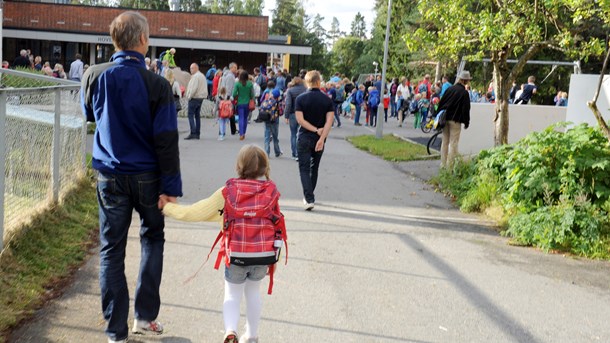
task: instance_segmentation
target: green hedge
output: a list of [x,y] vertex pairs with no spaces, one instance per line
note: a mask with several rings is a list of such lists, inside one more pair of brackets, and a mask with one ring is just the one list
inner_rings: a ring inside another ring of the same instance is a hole
[[516,243],[540,247],[546,251],[553,250],[568,251],[578,255],[600,258],[610,258],[609,244],[610,240],[610,143],[598,129],[582,124],[566,130],[567,124],[562,123],[548,128],[541,132],[533,133],[513,145],[507,145],[484,151],[472,161],[457,163],[453,170],[441,172],[437,181],[455,195],[459,205],[466,211],[482,211],[495,206],[502,208],[506,224],[504,234],[513,238]]

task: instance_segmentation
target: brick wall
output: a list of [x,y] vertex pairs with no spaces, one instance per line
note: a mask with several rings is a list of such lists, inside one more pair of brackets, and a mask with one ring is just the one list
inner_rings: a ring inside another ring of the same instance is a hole
[[[210,40],[268,42],[268,17],[263,17],[198,13],[143,10],[139,11],[148,19],[151,37],[163,37]],[[116,8],[50,4],[26,2],[14,2],[4,1],[4,28],[24,29],[99,34],[108,34],[110,24],[113,19],[125,10]]]

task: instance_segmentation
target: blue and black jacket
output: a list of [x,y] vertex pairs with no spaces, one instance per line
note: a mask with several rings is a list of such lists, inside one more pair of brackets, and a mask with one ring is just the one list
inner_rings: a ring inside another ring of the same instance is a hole
[[119,51],[112,56],[110,62],[90,67],[83,75],[81,97],[82,107],[88,121],[95,121],[97,128],[94,135],[93,150],[93,168],[101,172],[115,174],[139,174],[149,172],[159,172],[161,176],[161,193],[171,196],[182,196],[182,186],[179,157],[177,121],[177,115],[170,84],[162,77],[146,70],[143,54],[133,51]]

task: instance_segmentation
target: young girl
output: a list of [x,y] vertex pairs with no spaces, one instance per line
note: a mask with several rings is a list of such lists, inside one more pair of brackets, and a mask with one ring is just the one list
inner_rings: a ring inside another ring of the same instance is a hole
[[[258,343],[258,329],[261,317],[262,301],[259,290],[261,281],[268,272],[269,266],[265,265],[239,266],[231,264],[225,268],[225,292],[223,308],[223,314],[225,330],[224,343],[238,343],[237,329],[240,315],[240,306],[241,298],[245,293],[246,305],[246,319],[245,332],[238,342]],[[238,175],[238,179],[229,179],[226,187],[237,185],[239,193],[240,183],[245,187],[275,187],[274,183],[269,179],[269,161],[266,153],[260,148],[254,145],[246,145],[238,152],[236,170]],[[161,202],[164,214],[175,219],[193,222],[202,221],[223,221],[220,212],[225,208],[225,200],[222,187],[216,191],[213,195],[190,206]]]
[[220,112],[221,108],[221,102],[226,100],[230,101],[230,96],[228,95],[225,87],[221,87],[215,100],[215,112],[218,117],[219,129],[219,135],[218,140],[221,141],[225,140],[226,126],[227,122],[231,119],[222,117]]

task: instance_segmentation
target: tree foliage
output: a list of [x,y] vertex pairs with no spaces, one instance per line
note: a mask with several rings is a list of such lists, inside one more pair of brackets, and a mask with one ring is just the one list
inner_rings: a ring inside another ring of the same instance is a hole
[[366,27],[365,18],[359,11],[355,16],[354,20],[352,21],[351,26],[350,35],[361,39],[366,39]]
[[333,17],[330,30],[328,31],[328,35],[327,37],[330,42],[330,46],[333,46],[337,40],[341,37],[346,35],[346,33],[340,30],[340,23],[337,17]]
[[348,75],[355,75],[363,72],[357,64],[357,62],[365,48],[366,41],[354,36],[349,36],[338,39],[334,46],[332,55],[333,57],[333,61],[334,71],[337,72]]
[[[404,35],[411,51],[425,51],[432,59],[458,61],[463,55],[471,59],[479,59],[484,56],[491,57],[496,94],[495,145],[506,144],[508,137],[508,92],[513,81],[519,76],[527,61],[545,49],[555,49],[561,51],[566,57],[582,59],[603,53],[604,40],[587,34],[589,28],[604,25],[603,18],[608,16],[606,0],[537,0],[533,2],[528,0],[514,0],[509,2],[490,0],[458,0],[449,2],[434,0],[420,0],[418,6],[422,19],[421,26],[411,35]],[[511,58],[519,60],[516,64],[509,65],[507,60]]]

